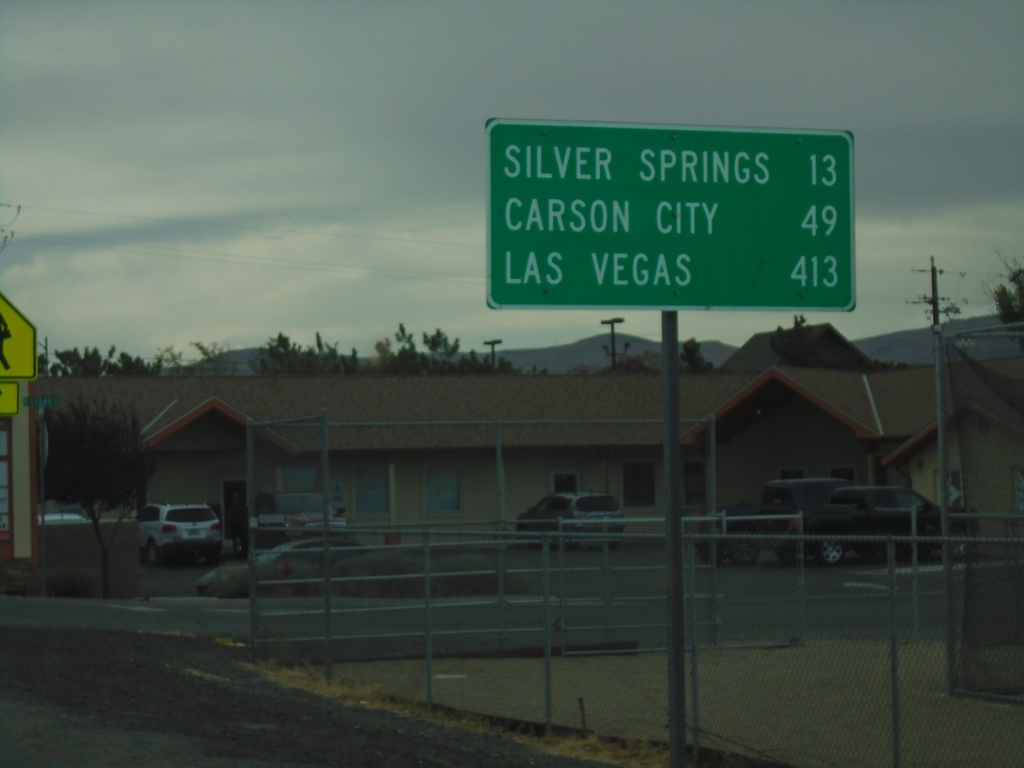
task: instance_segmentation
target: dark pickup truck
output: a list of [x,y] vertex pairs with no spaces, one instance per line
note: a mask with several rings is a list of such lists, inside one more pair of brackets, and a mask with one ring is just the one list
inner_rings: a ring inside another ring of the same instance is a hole
[[[854,486],[846,480],[830,478],[804,478],[770,481],[765,485],[760,505],[742,504],[720,509],[717,532],[745,534],[732,540],[727,536],[715,542],[718,561],[748,564],[758,561],[766,550],[774,551],[778,560],[787,565],[796,565],[801,549],[797,542],[752,538],[749,534],[805,534],[829,537],[803,543],[803,554],[824,565],[837,565],[853,550],[863,559],[880,559],[885,553],[885,543],[848,541],[846,536],[912,536],[912,510],[916,510],[918,536],[937,536],[941,530],[939,508],[920,494],[908,489],[894,486]],[[712,544],[703,540],[697,545],[698,554],[706,561],[710,560]],[[900,543],[897,554],[905,560],[913,545]],[[919,556],[926,558],[933,554],[937,547],[919,546]]]
[[[720,562],[729,561],[738,564],[750,564],[757,561],[766,549],[774,550],[777,558],[785,564],[791,565],[797,562],[798,546],[795,542],[761,541],[751,538],[748,534],[795,534],[799,532],[801,515],[805,518],[816,516],[830,501],[834,492],[850,484],[847,480],[832,478],[801,478],[769,481],[763,489],[760,504],[741,504],[720,509],[718,532],[741,533],[746,536],[731,541],[727,539],[716,541],[717,558]],[[710,558],[711,544],[705,540],[697,546],[698,554],[707,562]]]
[[[844,541],[842,536],[911,536],[914,531],[913,515],[916,515],[916,531],[918,536],[938,536],[941,530],[941,516],[939,507],[915,491],[895,486],[847,486],[837,490],[828,504],[810,514],[804,515],[804,533],[829,536],[836,535],[835,539],[813,542],[810,550],[821,564],[832,565],[840,563],[849,551],[856,551],[861,558],[878,560],[885,555],[885,544],[879,541],[873,542]],[[896,552],[904,560],[912,550],[912,544],[899,544]],[[919,556],[929,557],[938,546],[919,545]]]

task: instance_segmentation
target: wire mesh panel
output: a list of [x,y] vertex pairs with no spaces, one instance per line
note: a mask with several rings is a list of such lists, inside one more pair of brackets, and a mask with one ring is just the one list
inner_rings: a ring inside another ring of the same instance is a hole
[[344,516],[331,504],[328,492],[328,457],[326,413],[307,418],[247,424],[247,486],[249,518],[247,539],[252,646],[255,653],[259,646],[282,641],[302,645],[316,642],[321,646],[314,655],[330,662],[330,626],[329,622],[331,591],[328,584],[334,563],[347,556],[353,541]]
[[956,550],[962,557],[951,583],[954,643],[953,688],[959,692],[1024,700],[1024,550],[1018,541],[1024,534],[1024,325],[1017,324],[952,335],[945,343],[951,404],[947,414],[947,432],[952,436],[949,462],[952,532],[974,536],[976,540]]
[[[697,601],[697,611],[713,604],[721,621],[712,624],[718,637],[713,645],[704,636],[687,657],[691,728],[690,742],[715,751],[735,753],[791,766],[1011,766],[1024,763],[1024,741],[1016,731],[1024,725],[1024,710],[995,708],[987,702],[948,696],[946,669],[947,606],[944,565],[935,554],[936,537],[851,536],[842,543],[855,552],[837,564],[826,564],[809,555],[805,563],[785,564],[766,558],[760,566],[723,565],[696,571],[698,579],[715,579],[715,601]],[[795,539],[800,551],[813,553],[826,537],[802,536]],[[729,545],[729,535],[694,535],[694,541]],[[796,630],[786,642],[788,628]]]

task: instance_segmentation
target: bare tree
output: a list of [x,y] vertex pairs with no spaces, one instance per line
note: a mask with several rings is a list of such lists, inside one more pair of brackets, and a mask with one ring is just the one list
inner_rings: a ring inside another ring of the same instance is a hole
[[[45,471],[45,486],[52,499],[80,504],[89,515],[100,550],[103,598],[110,596],[110,550],[124,519],[131,514],[144,499],[146,484],[156,467],[143,440],[136,413],[119,403],[100,401],[89,402],[80,397],[61,408],[46,411],[45,417],[48,434],[48,455]],[[101,522],[113,516],[115,523],[109,537],[105,538]]]

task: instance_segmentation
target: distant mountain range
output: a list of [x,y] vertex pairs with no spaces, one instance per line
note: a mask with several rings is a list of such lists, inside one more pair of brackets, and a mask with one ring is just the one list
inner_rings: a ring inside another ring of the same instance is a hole
[[[583,372],[601,370],[611,365],[611,357],[608,350],[609,338],[608,334],[598,334],[572,343],[546,347],[518,349],[498,349],[498,356],[507,359],[515,368],[525,372],[544,371],[552,373]],[[852,341],[871,360],[912,365],[930,365],[933,361],[933,331],[928,325],[917,329],[889,333]],[[661,357],[661,341],[620,333],[616,333],[617,356],[646,356],[655,361]],[[737,347],[716,340],[700,341],[701,355],[717,369],[736,351]],[[258,349],[248,348],[224,353],[224,361],[239,374],[250,373],[249,364],[257,357]],[[994,315],[953,321],[946,326],[958,330],[969,330],[989,326],[999,326],[999,321]],[[489,354],[488,350],[476,351],[483,358]]]
[[[499,356],[508,360],[512,366],[525,372],[546,370],[551,373],[580,372],[600,370],[611,366],[608,333],[596,335],[570,343],[548,347],[511,350],[498,350]],[[623,356],[649,356],[655,359],[660,359],[662,344],[660,340],[653,340],[616,332],[616,358],[621,361]],[[736,347],[717,341],[701,341],[701,355],[717,368],[732,355]]]
[[[506,358],[514,367],[527,372],[536,369],[556,373],[575,371],[599,370],[609,366],[611,361],[608,351],[609,335],[600,334],[568,344],[542,348],[511,350],[499,350],[500,356]],[[912,365],[931,365],[934,360],[934,340],[931,326],[895,332],[852,341],[871,360]],[[617,354],[661,356],[661,342],[621,333],[616,333]],[[717,369],[731,357],[738,347],[714,340],[700,342],[701,355]],[[956,330],[967,330],[1000,325],[995,315],[953,321],[946,326]]]
[[[853,341],[857,347],[873,360],[905,363],[909,365],[931,365],[934,361],[934,335],[930,325],[917,329],[890,333]],[[997,316],[991,315],[967,319],[955,320],[943,325],[947,330],[964,331],[1001,325]],[[1016,342],[1008,342],[1011,348],[1007,352],[1005,344],[1000,353],[1013,354],[1012,346]],[[991,352],[986,357],[995,354],[999,347],[993,347]]]

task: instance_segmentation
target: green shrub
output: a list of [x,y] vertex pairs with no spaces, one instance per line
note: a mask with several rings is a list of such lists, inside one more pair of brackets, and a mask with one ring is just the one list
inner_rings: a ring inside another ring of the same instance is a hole
[[[261,597],[291,597],[310,596],[322,593],[322,585],[302,583],[306,580],[315,580],[321,575],[318,569],[309,564],[300,562],[281,561],[270,563],[261,563],[257,565],[257,579],[261,582],[260,593]],[[249,598],[250,576],[248,562],[224,565],[215,570],[208,587],[208,595],[220,598]]]
[[90,598],[94,596],[96,584],[95,575],[83,569],[61,568],[52,571],[47,574],[47,593],[52,596],[59,597]]
[[[382,599],[420,599],[424,597],[423,560],[418,554],[382,551],[359,555],[336,562],[331,575],[337,580],[333,585],[333,594],[341,596]],[[496,595],[499,589],[496,558],[481,554],[459,554],[432,559],[431,595],[437,598],[488,595]],[[258,564],[257,569],[261,597],[304,597],[322,595],[321,572],[314,564],[303,562],[278,561]],[[214,572],[208,588],[208,595],[223,598],[245,598],[249,596],[249,568],[247,562],[223,565]],[[539,594],[539,589],[535,581],[515,574],[505,573],[503,587],[505,594]]]
[[[383,551],[359,556],[338,562],[332,575],[345,580],[335,584],[335,592],[339,595],[374,598],[424,598],[423,560],[418,554],[398,553]],[[459,554],[432,558],[431,564],[431,596],[441,598],[466,596],[495,595],[499,590],[496,558],[482,554]],[[504,590],[506,594],[535,594],[539,591],[534,583],[520,576],[505,573]]]

